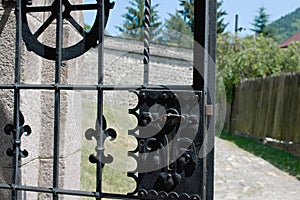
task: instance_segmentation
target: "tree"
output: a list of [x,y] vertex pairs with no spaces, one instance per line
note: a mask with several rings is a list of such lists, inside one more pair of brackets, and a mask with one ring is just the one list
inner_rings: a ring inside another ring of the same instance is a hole
[[177,10],[175,14],[175,15],[169,13],[169,19],[166,19],[164,26],[165,28],[163,32],[164,34],[163,33],[162,43],[169,44],[167,45],[172,45],[184,47],[192,47],[193,42],[192,37],[192,33],[188,25],[181,16],[179,12]]
[[221,8],[223,3],[223,0],[217,2],[217,33],[220,34],[224,33],[225,30],[229,23],[224,23],[224,16],[228,14],[226,11]]
[[243,37],[237,37],[236,35],[224,34],[219,34],[217,40],[217,56],[216,60],[217,68],[217,78],[222,77],[227,94],[228,100],[231,100],[234,87],[238,86],[239,82],[247,78],[251,78],[264,77],[274,75],[279,75],[285,73],[300,71],[300,58],[299,54],[300,48],[300,42],[293,43],[286,49],[281,49],[278,44],[272,38],[264,37],[263,35]]
[[[193,34],[194,32],[194,0],[180,0],[180,6],[182,6],[184,8],[178,12],[183,16],[184,19],[188,24]],[[221,1],[217,1],[217,33],[223,33],[228,24],[229,23],[224,23],[224,16],[228,14],[227,13],[225,10],[221,9],[222,3],[223,5],[223,0],[219,0]]]
[[187,22],[190,28],[192,33],[194,33],[194,0],[180,0],[180,6],[181,6],[184,8],[178,12],[183,16],[184,20],[185,21]]
[[250,29],[255,32],[256,35],[262,34],[263,36],[270,37],[272,36],[272,32],[270,28],[268,28],[269,19],[270,15],[266,13],[266,11],[265,7],[261,6],[257,12],[258,12],[257,16],[255,16],[254,21],[252,24],[253,28],[254,29]]
[[[117,27],[121,33],[121,36],[125,38],[143,40],[144,36],[144,33],[142,28],[144,28],[144,10],[145,0],[132,0],[128,3],[131,5],[126,7],[127,11],[126,13],[121,16],[125,18],[124,22],[122,26],[117,26]],[[153,41],[154,40],[158,33],[160,27],[162,23],[163,22],[159,21],[158,13],[156,10],[158,6],[158,4],[154,4],[156,5],[151,6],[151,21],[150,25],[151,29],[150,37]]]
[[[91,29],[92,28],[91,25],[84,23],[84,30],[87,32],[89,32]],[[104,35],[109,35],[109,33],[105,28],[104,33]]]
[[88,24],[84,23],[84,30],[88,32],[91,30],[91,26]]
[[296,10],[291,13],[281,17],[281,18],[275,21],[271,22],[268,26],[268,28],[272,29],[273,32],[272,32],[274,40],[279,43],[280,43],[287,39],[293,35],[300,30],[300,8],[297,8]]

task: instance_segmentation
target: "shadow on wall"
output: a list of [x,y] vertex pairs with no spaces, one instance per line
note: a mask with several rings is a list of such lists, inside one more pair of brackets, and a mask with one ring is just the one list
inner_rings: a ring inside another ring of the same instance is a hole
[[[4,103],[2,98],[0,98],[0,136],[0,184],[10,184],[12,181],[12,158],[8,156],[6,152],[7,152],[8,149],[12,148],[12,146],[13,136],[5,134],[4,129],[5,126],[12,123],[11,117],[9,115],[9,110],[11,110],[7,105],[4,99]],[[1,199],[10,199],[10,191],[8,190],[1,190],[0,188],[0,195]]]
[[1,35],[7,22],[11,12],[12,12],[13,9],[15,5],[14,3],[6,3],[4,2],[6,1],[2,0],[2,5],[4,9],[4,13],[2,15],[0,19],[0,38],[1,36]]
[[[5,125],[13,123],[13,92],[8,90],[1,90],[0,95],[0,184],[8,184],[12,183],[12,158],[6,155],[7,150],[13,147],[12,143],[13,139],[13,135],[6,135],[4,131]],[[13,10],[15,6],[15,2],[6,0],[2,0],[0,7],[0,36],[2,41],[8,39],[2,35],[7,31],[6,26],[13,14]],[[7,55],[2,47],[1,48],[3,55],[1,55],[1,61],[4,63],[1,63],[0,70],[1,83],[3,83],[13,78],[11,76],[12,69],[8,69],[8,66],[12,66],[11,62],[5,63],[3,59]],[[11,192],[8,190],[0,189],[0,199],[11,199]],[[0,42],[3,46],[4,41]]]

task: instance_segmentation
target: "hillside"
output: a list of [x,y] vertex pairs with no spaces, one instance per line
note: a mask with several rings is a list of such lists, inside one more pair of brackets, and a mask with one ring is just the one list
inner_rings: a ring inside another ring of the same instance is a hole
[[300,31],[300,7],[293,12],[284,16],[283,16],[279,19],[271,23],[270,22],[269,28],[271,28],[274,32],[274,38],[277,42],[281,43],[282,42],[297,32]]

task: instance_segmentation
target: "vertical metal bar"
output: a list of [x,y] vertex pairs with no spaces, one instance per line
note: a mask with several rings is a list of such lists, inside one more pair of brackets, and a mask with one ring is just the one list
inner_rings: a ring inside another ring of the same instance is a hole
[[[19,167],[20,145],[21,145],[20,136],[20,90],[16,87],[14,90],[14,125],[15,129],[14,142],[14,151],[15,153],[13,161],[13,166],[14,170],[13,175],[13,183],[14,185],[18,185],[19,181],[19,174],[20,172]],[[14,68],[15,81],[14,79],[15,84],[19,84],[21,75],[20,76],[21,58],[21,48],[22,34],[21,36],[22,30],[22,11],[21,6],[22,0],[18,0],[16,6],[16,38],[15,59],[15,70]],[[17,200],[18,198],[18,193],[15,189],[12,192],[12,198],[13,200]]]
[[[208,62],[207,79],[207,85],[209,93],[208,104],[215,105],[216,79],[215,65],[216,55],[216,13],[217,5],[216,7],[217,1],[215,0],[210,0],[209,3],[208,14],[209,12],[209,24],[208,31],[209,29],[208,42],[208,54],[210,58]],[[210,119],[206,119],[210,123],[208,127],[207,138],[208,138],[207,143],[208,149],[210,150],[207,155],[207,188],[206,192],[207,200],[213,200],[214,196],[214,144],[215,128],[214,123],[215,119],[215,115],[210,116],[206,116]]]
[[[60,141],[59,143],[60,135],[60,91],[58,87],[60,83],[60,79],[62,60],[62,45],[63,37],[62,39],[63,33],[62,4],[62,0],[58,0],[57,6],[56,8],[57,12],[56,19],[56,50],[55,71],[55,85],[56,87],[54,97],[54,137],[53,158],[53,188],[54,190],[58,188],[59,186],[59,147]],[[53,194],[53,200],[58,200],[58,194],[54,193]]]
[[148,85],[149,83],[149,71],[150,53],[150,32],[151,14],[151,0],[145,0],[145,9],[144,13],[145,17],[144,22],[144,59],[143,58],[144,66],[144,85]]
[[194,3],[194,53],[193,57],[194,61],[193,74],[193,88],[196,90],[202,90],[203,94],[201,104],[201,113],[199,127],[200,136],[202,144],[202,149],[203,149],[201,157],[202,158],[201,162],[201,167],[203,168],[202,173],[202,179],[200,179],[202,187],[202,195],[201,200],[207,200],[207,156],[206,158],[207,150],[207,131],[206,127],[205,106],[207,102],[207,97],[208,93],[207,88],[207,52],[206,52],[208,44],[208,0],[195,0]]
[[193,58],[194,62],[193,71],[193,86],[195,90],[202,90],[204,87],[204,80],[205,76],[204,71],[205,71],[204,66],[204,60],[206,44],[206,0],[195,0],[194,3],[194,51]]
[[235,32],[237,35],[239,30],[238,29],[238,17],[239,17],[237,13],[235,16]]
[[[98,55],[98,95],[97,99],[98,103],[97,108],[97,114],[98,132],[97,145],[96,149],[98,161],[97,166],[96,190],[101,196],[102,190],[102,166],[102,157],[104,149],[104,145],[103,124],[103,117],[102,119],[103,113],[103,83],[104,51],[104,25],[105,21],[104,4],[104,0],[98,0],[99,26],[99,34]],[[99,200],[102,198],[96,198]]]

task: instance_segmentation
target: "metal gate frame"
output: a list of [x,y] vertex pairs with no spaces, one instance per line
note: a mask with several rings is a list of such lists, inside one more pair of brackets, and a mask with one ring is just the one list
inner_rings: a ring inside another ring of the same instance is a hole
[[[96,192],[92,192],[76,190],[67,190],[58,188],[59,157],[60,113],[60,92],[67,90],[89,90],[98,92],[97,120],[99,124],[103,124],[103,92],[111,90],[133,90],[137,88],[136,86],[103,85],[103,70],[104,66],[103,59],[103,42],[104,37],[103,33],[104,27],[104,5],[104,0],[99,0],[99,34],[98,57],[98,85],[67,85],[61,84],[60,79],[62,60],[62,32],[63,28],[62,19],[62,0],[59,0],[56,30],[55,83],[47,85],[43,84],[21,84],[20,80],[22,32],[22,13],[21,4],[23,0],[17,0],[16,7],[16,35],[15,66],[14,73],[15,77],[14,84],[0,84],[0,89],[9,90],[14,90],[14,120],[13,127],[9,127],[6,131],[13,134],[14,145],[12,150],[13,164],[13,177],[12,184],[0,183],[0,188],[12,191],[12,199],[17,200],[19,191],[28,191],[52,194],[54,200],[58,200],[60,195],[68,195],[94,197],[97,199],[106,198],[129,199],[141,199],[135,195],[126,195],[106,193],[102,193],[102,156],[104,149],[103,145],[104,137],[103,129],[99,128],[97,136],[97,154],[100,160],[96,163],[97,167],[97,173]],[[53,174],[53,183],[52,188],[48,188],[20,185],[19,180],[20,170],[19,166],[20,160],[24,153],[20,148],[22,142],[21,137],[25,130],[21,121],[20,104],[20,91],[25,89],[42,90],[49,90],[54,91],[54,123]],[[216,0],[195,0],[195,11],[194,22],[195,20],[194,37],[195,43],[194,47],[193,82],[192,88],[196,91],[203,91],[203,96],[202,107],[205,113],[215,101],[215,64],[210,61],[209,56],[215,62],[216,24]],[[204,135],[203,140],[206,144],[206,148],[211,148],[207,156],[202,159],[203,165],[203,177],[199,178],[203,187],[201,199],[206,200],[212,200],[214,195],[213,183],[214,179],[214,126],[205,126],[210,123],[214,123],[214,115],[210,115],[202,114],[201,121]],[[148,82],[149,56],[149,38],[147,38],[147,26],[145,29],[145,59],[144,84],[139,88],[145,88],[149,87]],[[165,86],[170,89],[184,90],[187,86],[176,86]],[[151,0],[146,0],[146,4],[151,5]],[[162,88],[159,86],[150,86],[152,87]]]

